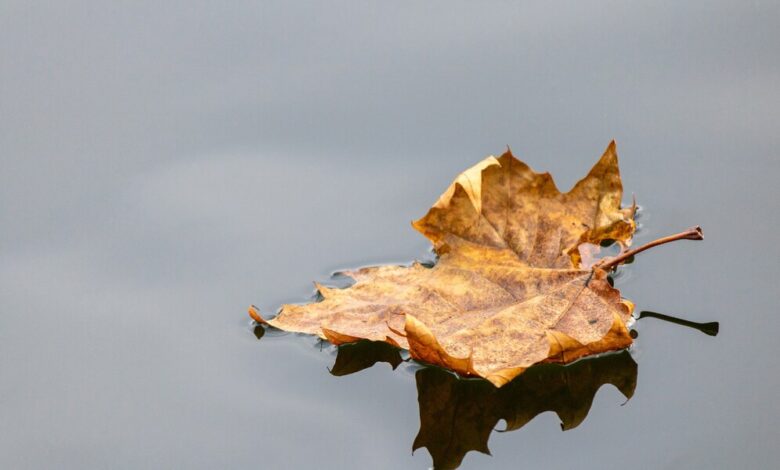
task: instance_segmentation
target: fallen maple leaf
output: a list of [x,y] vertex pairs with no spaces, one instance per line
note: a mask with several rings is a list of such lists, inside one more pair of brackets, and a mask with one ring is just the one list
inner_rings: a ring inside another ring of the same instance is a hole
[[621,209],[622,189],[614,141],[589,173],[566,194],[559,191],[548,173],[537,174],[508,151],[499,158],[489,157],[458,176],[425,216],[412,225],[433,242],[438,259],[432,268],[415,262],[412,266],[378,266],[343,273],[355,279],[355,284],[343,290],[317,285],[322,301],[303,305],[285,305],[274,320],[264,320],[254,306],[248,311],[254,320],[284,330],[318,335],[338,345],[368,339],[407,349],[414,359],[448,368],[462,375],[484,377],[499,388],[531,366],[541,362],[567,363],[588,355],[625,348],[633,343],[626,326],[634,306],[607,282],[607,272],[637,252],[676,239],[701,239],[701,229],[693,229],[595,263],[583,264],[579,247],[596,245],[605,240],[614,240],[627,247],[635,230],[635,206]]

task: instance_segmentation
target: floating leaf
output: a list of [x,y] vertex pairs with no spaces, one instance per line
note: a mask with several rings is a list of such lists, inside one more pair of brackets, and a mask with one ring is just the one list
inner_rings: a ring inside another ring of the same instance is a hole
[[[488,157],[459,176],[422,219],[412,225],[432,242],[438,259],[433,268],[422,265],[372,267],[343,273],[356,281],[354,285],[341,289],[317,285],[321,301],[304,305],[285,305],[274,320],[264,320],[253,306],[249,313],[255,320],[285,330],[319,335],[337,345],[362,340],[383,341],[408,350],[414,359],[444,367],[465,376],[484,377],[499,388],[534,364],[545,362],[569,363],[580,357],[625,348],[633,342],[625,325],[634,309],[607,280],[607,270],[645,248],[630,250],[611,260],[603,260],[583,266],[579,246],[599,246],[602,241],[613,240],[627,247],[635,230],[635,206],[621,209],[622,189],[614,141],[589,173],[566,194],[559,191],[548,173],[538,174],[507,151],[500,158]],[[671,237],[701,239],[700,229]]]

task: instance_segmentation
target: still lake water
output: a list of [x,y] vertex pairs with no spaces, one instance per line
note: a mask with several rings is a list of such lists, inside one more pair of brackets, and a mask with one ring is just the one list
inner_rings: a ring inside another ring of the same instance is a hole
[[[780,9],[776,2],[654,2],[646,6],[607,2],[529,5],[522,2],[266,2],[217,5],[198,2],[133,2],[132,6],[86,2],[0,2],[0,468],[428,468],[433,462],[425,447],[411,453],[421,422],[418,404],[458,411],[463,433],[507,428],[532,410],[563,409],[564,432],[557,414],[545,411],[515,431],[489,434],[490,455],[468,452],[460,468],[773,468],[780,457],[778,335],[780,120]],[[538,171],[550,171],[563,189],[585,174],[612,138],[617,139],[627,200],[633,191],[643,209],[638,244],[700,223],[705,242],[680,242],[642,254],[616,278],[616,286],[642,310],[651,310],[699,322],[720,321],[718,337],[652,318],[637,321],[638,340],[629,354],[566,371],[550,370],[500,396],[472,382],[460,386],[434,371],[403,362],[393,371],[387,362],[350,375],[332,375],[337,350],[307,337],[267,332],[258,342],[245,309],[251,302],[270,314],[282,303],[307,301],[316,281],[341,268],[430,258],[427,241],[410,227],[459,172],[506,145]],[[530,400],[539,385],[574,397],[551,404]],[[560,389],[569,379],[598,389],[585,420],[580,412],[594,390]],[[445,435],[425,418],[434,439]]]

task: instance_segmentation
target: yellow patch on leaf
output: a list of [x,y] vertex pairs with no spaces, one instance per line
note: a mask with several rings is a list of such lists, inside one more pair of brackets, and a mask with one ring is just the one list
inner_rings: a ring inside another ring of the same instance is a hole
[[432,269],[415,262],[412,266],[379,266],[343,273],[356,280],[352,286],[342,289],[317,286],[323,300],[305,305],[284,305],[276,319],[264,320],[253,306],[249,313],[255,320],[283,330],[317,335],[339,345],[363,339],[386,342],[409,350],[412,358],[452,370],[462,375],[484,377],[499,388],[534,364],[545,362],[567,363],[584,356],[625,348],[632,343],[625,324],[634,306],[620,297],[619,291],[610,286],[602,269],[582,266],[578,246],[611,239],[627,247],[635,230],[634,207],[621,208],[622,190],[614,141],[587,175],[568,192],[561,194],[548,173],[538,174],[507,151],[500,158],[488,157],[459,176],[424,216],[412,225],[432,242],[438,259]]

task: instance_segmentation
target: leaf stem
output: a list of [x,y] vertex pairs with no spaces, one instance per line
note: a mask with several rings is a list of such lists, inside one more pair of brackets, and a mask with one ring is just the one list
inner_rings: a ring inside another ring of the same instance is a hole
[[701,227],[697,226],[673,235],[660,238],[636,248],[628,250],[613,258],[606,258],[594,265],[594,269],[599,268],[605,270],[617,267],[621,263],[637,254],[654,247],[660,245],[683,239],[694,240],[703,240],[703,235]]

